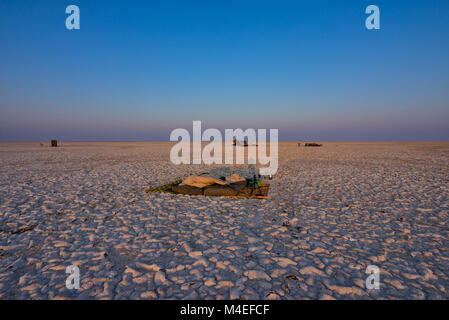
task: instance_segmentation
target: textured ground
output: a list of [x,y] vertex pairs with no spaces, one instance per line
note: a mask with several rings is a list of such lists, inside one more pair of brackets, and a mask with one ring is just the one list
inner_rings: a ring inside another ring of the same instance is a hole
[[[158,185],[183,176],[208,170],[206,166],[172,166],[169,161],[170,145],[161,143],[65,143],[59,148],[40,147],[38,143],[26,144],[0,144],[0,299],[102,298],[111,299],[222,299],[304,299],[348,298],[361,299],[401,298],[414,299],[449,299],[449,143],[325,143],[323,148],[298,148],[295,144],[281,143],[279,171],[273,180],[269,198],[265,200],[231,199],[144,193],[145,187]],[[80,267],[81,289],[72,291],[65,287],[66,267],[72,264]],[[366,267],[372,264],[381,269],[379,290],[365,289]]]

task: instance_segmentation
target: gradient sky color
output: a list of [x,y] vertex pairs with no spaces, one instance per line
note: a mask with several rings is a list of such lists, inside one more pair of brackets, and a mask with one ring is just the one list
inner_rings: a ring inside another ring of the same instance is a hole
[[[47,141],[54,138],[64,141],[168,141],[171,130],[181,127],[192,131],[192,120],[202,120],[204,128],[278,128],[280,140],[389,140],[449,140],[449,0],[407,1],[398,0],[378,1],[167,1],[45,1],[1,0],[0,5],[0,141]],[[379,5],[381,12],[381,30],[371,32],[365,28],[365,8],[371,4]],[[79,5],[81,15],[81,30],[65,29],[65,7],[71,4]]]

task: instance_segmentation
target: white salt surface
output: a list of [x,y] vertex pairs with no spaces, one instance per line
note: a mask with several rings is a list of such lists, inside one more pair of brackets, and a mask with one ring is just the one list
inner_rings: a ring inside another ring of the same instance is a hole
[[[184,299],[342,299],[378,299],[382,298],[449,299],[449,182],[449,143],[325,143],[322,148],[298,148],[295,143],[280,143],[279,173],[273,178],[268,200],[257,200],[145,193],[146,188],[166,183],[178,178],[211,170],[206,166],[174,166],[169,161],[170,143],[61,143],[59,148],[40,147],[38,143],[13,144],[1,143],[0,151],[0,299]],[[366,290],[365,284],[367,264],[380,267],[380,290]],[[80,268],[80,290],[66,289],[66,267],[73,264]]]

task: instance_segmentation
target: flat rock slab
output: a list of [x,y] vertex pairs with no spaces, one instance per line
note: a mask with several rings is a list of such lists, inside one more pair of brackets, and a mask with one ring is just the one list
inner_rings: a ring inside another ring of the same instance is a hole
[[204,189],[204,195],[209,196],[236,196],[238,193],[234,188],[226,186],[216,185],[211,185],[213,186],[209,186]]
[[193,195],[204,195],[204,189],[186,185],[180,184],[181,185],[174,186],[172,187],[172,191],[178,194]]
[[[246,182],[239,182],[230,184],[230,186],[226,185],[218,185],[216,184],[200,188],[183,184],[174,184],[174,183],[165,185],[161,187],[157,187],[150,190],[153,192],[167,192],[186,195],[193,195],[216,196],[233,197],[248,198],[260,196],[261,197],[266,197],[268,193],[269,185],[268,183],[262,187],[258,187],[253,190],[253,188],[246,186]],[[170,186],[168,189],[163,187],[165,186]]]

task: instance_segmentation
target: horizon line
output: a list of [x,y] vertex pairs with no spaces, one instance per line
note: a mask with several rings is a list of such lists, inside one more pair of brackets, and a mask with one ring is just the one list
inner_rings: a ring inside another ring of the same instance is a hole
[[[278,143],[286,143],[309,142],[314,142],[337,143],[355,143],[359,142],[372,143],[385,143],[389,142],[391,143],[400,142],[407,143],[420,142],[424,143],[426,142],[430,143],[441,142],[449,142],[449,140],[384,140],[324,140],[313,139],[309,140],[279,140]],[[183,141],[156,140],[61,140],[55,139],[59,143],[178,143]],[[51,143],[51,140],[20,141],[8,141],[0,140],[0,143]],[[210,143],[215,141],[200,141],[203,143]],[[227,141],[222,141],[223,144]],[[191,140],[190,143],[194,143]]]

